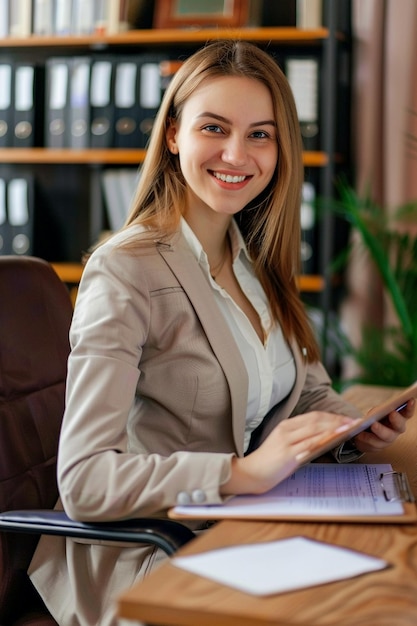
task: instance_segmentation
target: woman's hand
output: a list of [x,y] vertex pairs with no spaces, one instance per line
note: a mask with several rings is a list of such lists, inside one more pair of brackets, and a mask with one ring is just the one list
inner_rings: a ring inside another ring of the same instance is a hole
[[415,408],[415,400],[411,399],[407,403],[406,407],[400,411],[392,411],[389,415],[378,422],[373,423],[369,429],[360,433],[354,437],[353,441],[357,449],[362,452],[374,452],[382,450],[393,443],[399,435],[405,432],[407,420],[413,416]]
[[272,488],[292,473],[303,459],[307,457],[311,449],[326,435],[343,432],[353,425],[356,420],[346,416],[318,411],[314,411],[284,420],[277,425],[260,447],[247,456],[242,458],[235,457],[232,461],[232,470],[230,478],[221,488],[221,494],[226,495],[249,493],[262,493]]

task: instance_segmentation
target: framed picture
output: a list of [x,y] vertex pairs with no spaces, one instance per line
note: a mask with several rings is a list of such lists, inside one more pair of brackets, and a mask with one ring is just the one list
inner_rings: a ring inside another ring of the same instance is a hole
[[215,26],[232,27],[239,27],[247,24],[249,13],[249,0],[155,0],[155,4],[153,24],[154,28],[215,27]]

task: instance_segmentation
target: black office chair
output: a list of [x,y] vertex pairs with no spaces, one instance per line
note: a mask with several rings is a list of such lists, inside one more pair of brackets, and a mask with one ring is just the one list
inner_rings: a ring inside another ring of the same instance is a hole
[[0,512],[0,626],[48,626],[56,623],[47,610],[28,577],[27,570],[40,535],[47,534],[152,544],[160,548],[170,555],[195,536],[185,525],[173,521],[153,519],[140,519],[109,523],[82,523],[71,520],[65,513],[52,510],[58,498],[56,478],[56,459],[61,422],[63,414],[67,358],[69,351],[68,333],[72,315],[72,305],[67,289],[47,262],[33,257],[0,256]]

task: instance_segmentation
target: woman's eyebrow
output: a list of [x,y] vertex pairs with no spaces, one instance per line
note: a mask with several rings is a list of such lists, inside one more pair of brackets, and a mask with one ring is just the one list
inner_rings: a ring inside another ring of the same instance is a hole
[[208,111],[205,111],[201,113],[196,117],[199,118],[208,117],[213,118],[226,123],[230,123],[232,122],[228,119],[222,116],[212,112]]
[[[220,115],[209,111],[201,112],[197,117],[198,118],[208,117],[213,118],[219,121],[230,124],[231,120]],[[277,126],[276,122],[272,119],[273,120],[266,120],[254,122],[250,124],[250,127],[253,127],[267,125],[271,125],[275,127]]]
[[277,126],[275,120],[267,120],[263,121],[260,121],[252,123],[249,125],[252,127],[256,126],[271,125],[275,127]]

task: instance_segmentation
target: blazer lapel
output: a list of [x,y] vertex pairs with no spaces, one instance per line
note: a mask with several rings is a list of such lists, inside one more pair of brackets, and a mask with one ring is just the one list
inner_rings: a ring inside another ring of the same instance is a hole
[[182,236],[180,236],[173,241],[171,245],[163,244],[158,245],[158,250],[182,286],[194,308],[210,344],[223,370],[229,386],[231,399],[233,432],[236,449],[239,456],[243,456],[243,445],[247,404],[248,382],[247,371],[239,350],[231,334],[227,323],[217,305],[210,286],[203,276],[200,268],[196,260]]

